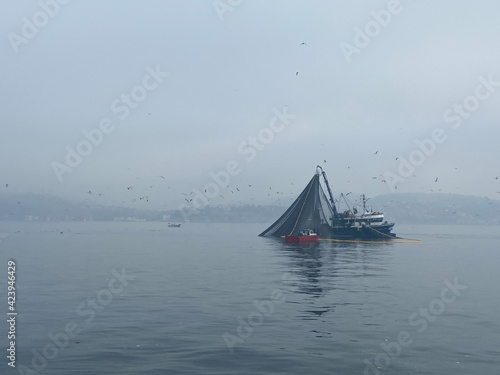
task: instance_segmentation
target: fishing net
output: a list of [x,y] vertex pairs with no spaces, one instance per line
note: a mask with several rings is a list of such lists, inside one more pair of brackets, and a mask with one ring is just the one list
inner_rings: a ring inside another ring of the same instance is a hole
[[320,176],[317,172],[297,198],[281,217],[268,228],[259,235],[262,236],[270,236],[279,237],[291,235],[297,235],[300,230],[311,229],[322,236],[326,236],[330,234],[330,227],[334,214],[331,206],[320,183]]

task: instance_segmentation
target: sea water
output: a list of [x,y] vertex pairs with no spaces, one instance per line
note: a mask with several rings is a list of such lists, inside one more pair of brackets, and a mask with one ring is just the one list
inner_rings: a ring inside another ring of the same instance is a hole
[[399,236],[421,239],[422,243],[398,243],[376,244],[323,242],[307,245],[285,244],[283,240],[256,236],[269,224],[183,224],[181,228],[168,228],[165,223],[30,222],[16,223],[1,222],[0,250],[3,273],[0,277],[4,316],[0,337],[4,353],[8,352],[7,262],[12,259],[16,265],[15,369],[7,364],[12,361],[3,355],[0,365],[2,374],[388,374],[497,374],[500,368],[499,228],[464,226],[395,226]]

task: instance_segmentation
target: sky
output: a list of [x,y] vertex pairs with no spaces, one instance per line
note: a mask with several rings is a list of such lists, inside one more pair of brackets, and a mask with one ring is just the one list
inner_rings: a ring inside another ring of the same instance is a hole
[[183,205],[288,204],[301,192],[320,164],[327,173],[335,195],[352,191],[372,196],[413,192],[455,193],[500,199],[500,147],[500,51],[498,47],[500,3],[496,1],[446,1],[218,0],[142,0],[68,0],[2,1],[0,59],[1,84],[0,190],[53,195],[72,200],[145,209],[175,209]]

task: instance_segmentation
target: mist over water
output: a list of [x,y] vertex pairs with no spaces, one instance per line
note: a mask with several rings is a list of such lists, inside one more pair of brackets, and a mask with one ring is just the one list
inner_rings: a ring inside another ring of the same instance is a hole
[[[2,242],[2,263],[13,257],[18,265],[18,364],[33,368],[34,351],[43,356],[44,347],[58,341],[61,347],[40,374],[136,374],[141,372],[187,374],[304,374],[358,374],[379,372],[385,374],[421,374],[494,373],[498,367],[497,339],[500,326],[498,322],[499,304],[493,297],[497,291],[498,228],[466,226],[396,226],[397,235],[421,239],[423,244],[336,244],[325,242],[318,245],[295,246],[278,239],[257,237],[257,233],[267,224],[187,224],[179,228],[166,228],[164,223],[4,223],[1,228],[6,235]],[[69,322],[78,333],[65,342],[64,335]],[[398,337],[410,345],[397,347]],[[34,363],[41,367],[44,361],[37,357]],[[376,370],[367,363],[380,365]]]

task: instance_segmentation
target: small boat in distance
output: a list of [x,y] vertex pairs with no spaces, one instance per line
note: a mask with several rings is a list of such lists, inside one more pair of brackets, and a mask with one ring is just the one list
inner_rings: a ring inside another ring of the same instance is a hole
[[285,242],[288,243],[306,243],[317,242],[320,236],[314,232],[315,231],[308,229],[304,229],[306,230],[302,230],[298,231],[298,235],[292,236],[284,236],[285,238]]
[[177,228],[181,227],[181,224],[179,223],[168,223],[168,227]]

